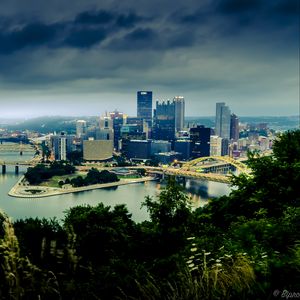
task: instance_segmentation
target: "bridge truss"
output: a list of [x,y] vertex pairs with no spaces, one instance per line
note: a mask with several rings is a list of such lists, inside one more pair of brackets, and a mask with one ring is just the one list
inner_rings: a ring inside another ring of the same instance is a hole
[[201,157],[188,162],[183,164],[182,169],[185,170],[192,170],[190,169],[198,165],[199,163],[211,160],[217,161],[221,161],[229,164],[233,166],[238,170],[241,172],[246,173],[250,173],[250,169],[243,163],[228,156],[212,156],[208,157]]

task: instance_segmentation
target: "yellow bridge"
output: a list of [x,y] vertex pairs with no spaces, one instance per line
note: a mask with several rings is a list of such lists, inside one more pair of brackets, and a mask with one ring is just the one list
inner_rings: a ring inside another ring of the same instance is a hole
[[[125,168],[134,169],[143,168],[147,170],[151,173],[178,176],[205,180],[226,183],[230,182],[231,174],[206,173],[202,171],[208,168],[225,166],[227,165],[234,166],[240,173],[244,173],[248,174],[252,171],[242,162],[227,156],[212,156],[210,157],[203,157],[199,158],[183,163],[181,167],[170,166],[162,167],[152,167],[148,166],[132,167],[127,167]],[[205,164],[205,162],[209,162],[211,164]]]
[[[185,170],[190,170],[195,167],[199,167],[204,166],[202,167],[206,167],[208,166],[203,163],[206,162],[213,162],[220,161],[233,166],[239,171],[245,173],[250,173],[250,169],[242,162],[232,158],[233,157],[225,156],[211,156],[209,157],[201,157],[187,162],[183,164],[182,169]],[[199,166],[199,163],[203,164]],[[215,164],[213,164],[209,166],[213,166]]]
[[[133,169],[137,169],[142,168],[147,170],[152,173],[177,176],[192,178],[225,183],[229,183],[230,181],[231,175],[229,174],[207,173],[203,172],[204,169],[214,167],[214,166],[219,167],[223,165],[230,165],[235,167],[240,173],[244,173],[248,174],[252,171],[242,162],[234,159],[228,156],[212,156],[210,157],[203,157],[199,158],[183,163],[181,167],[168,166],[164,167],[156,167],[144,166],[128,167],[126,168]],[[37,164],[41,159],[37,157],[27,161],[17,161],[5,162],[0,160],[0,165],[4,166],[5,165],[33,166]],[[77,168],[80,170],[86,170],[90,168],[82,166]],[[106,169],[114,169],[112,166]]]

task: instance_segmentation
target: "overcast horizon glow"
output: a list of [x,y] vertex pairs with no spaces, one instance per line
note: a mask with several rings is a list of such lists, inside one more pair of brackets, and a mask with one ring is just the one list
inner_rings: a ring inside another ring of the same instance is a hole
[[267,115],[274,116],[299,114],[299,0],[189,0],[172,2],[168,0],[138,1],[128,0],[124,1],[68,0],[64,1],[56,0],[47,3],[36,0],[3,0],[0,4],[0,118],[28,118],[47,115],[64,115],[69,116],[98,115],[117,109],[131,116],[136,115],[136,91],[141,90],[153,90],[153,101],[171,99],[178,94],[186,98],[186,116],[211,116],[215,114],[215,102],[225,102],[235,114],[242,116],[256,116]]

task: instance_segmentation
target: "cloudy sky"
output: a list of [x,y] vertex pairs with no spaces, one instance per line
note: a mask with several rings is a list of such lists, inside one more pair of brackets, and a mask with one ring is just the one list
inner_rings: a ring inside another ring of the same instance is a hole
[[53,0],[49,1],[33,0],[0,0],[0,116],[5,117],[29,117],[41,115],[98,115],[116,108],[130,115],[136,115],[136,90],[153,90],[154,100],[172,99],[176,95],[183,95],[186,100],[186,115],[191,116],[215,115],[215,102],[225,101],[237,115],[296,115],[299,111],[299,0],[172,0],[113,0],[109,1],[89,0]]

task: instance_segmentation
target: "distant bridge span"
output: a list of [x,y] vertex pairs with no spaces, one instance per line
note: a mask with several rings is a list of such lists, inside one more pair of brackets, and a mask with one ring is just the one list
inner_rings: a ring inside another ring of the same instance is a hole
[[233,166],[238,170],[241,172],[246,173],[250,173],[251,170],[249,169],[247,165],[246,165],[240,161],[234,159],[228,156],[212,156],[208,157],[203,157],[197,158],[193,160],[187,162],[183,164],[184,165],[180,168],[183,170],[187,170],[188,171],[193,167],[197,166],[198,163],[206,161],[211,160],[221,161],[229,164]]
[[6,161],[0,160],[0,165],[12,165],[17,166],[15,165],[24,166],[34,166],[39,163],[39,161],[35,159],[30,159],[32,160],[24,161]]
[[169,168],[162,168],[152,169],[152,170],[149,168],[150,173],[154,173],[168,175],[190,178],[199,179],[210,181],[225,183],[229,183],[230,181],[230,175],[226,175],[210,173],[201,173],[193,171],[186,171],[181,169]]

